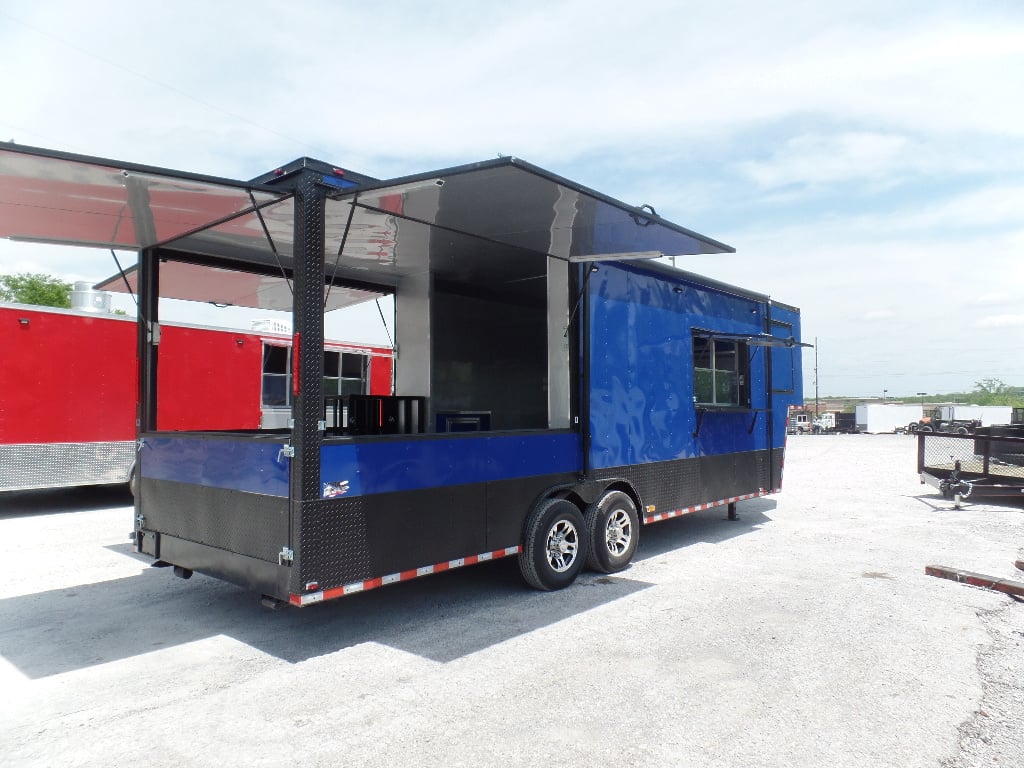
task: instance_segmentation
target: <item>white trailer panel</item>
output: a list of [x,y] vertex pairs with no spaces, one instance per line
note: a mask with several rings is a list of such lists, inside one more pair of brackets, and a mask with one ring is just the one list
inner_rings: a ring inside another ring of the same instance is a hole
[[858,431],[864,433],[891,433],[906,428],[911,422],[917,422],[922,418],[923,412],[921,405],[869,403],[856,406],[856,420]]

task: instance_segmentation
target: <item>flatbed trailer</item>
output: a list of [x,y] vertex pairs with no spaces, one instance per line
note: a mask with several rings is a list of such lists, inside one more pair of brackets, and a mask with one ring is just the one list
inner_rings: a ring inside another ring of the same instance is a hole
[[1004,425],[978,428],[974,435],[918,432],[917,466],[921,482],[937,489],[945,498],[953,500],[957,508],[965,499],[994,497],[1013,498],[1024,498],[1024,425]]
[[[183,577],[197,571],[243,585],[270,601],[300,606],[494,558],[517,556],[524,580],[541,590],[568,587],[585,565],[606,573],[629,567],[643,525],[776,492],[781,489],[787,408],[801,401],[800,310],[757,293],[678,270],[656,257],[731,252],[732,248],[661,218],[649,206],[633,207],[512,157],[383,181],[303,158],[246,183],[12,145],[0,145],[0,235],[39,240],[54,238],[139,252],[139,265],[102,288],[128,284],[138,293],[140,488],[136,497],[134,547]],[[157,418],[164,361],[160,343],[161,297],[290,309],[294,326],[291,423],[285,428],[161,430]],[[325,314],[386,296],[394,298],[395,393],[385,396],[332,396],[325,392],[322,347]],[[345,419],[326,418],[340,407]]]

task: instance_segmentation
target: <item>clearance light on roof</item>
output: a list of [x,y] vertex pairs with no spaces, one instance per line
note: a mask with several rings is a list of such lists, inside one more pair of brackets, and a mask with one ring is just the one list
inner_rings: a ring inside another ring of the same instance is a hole
[[609,261],[653,259],[665,257],[665,254],[659,251],[645,251],[643,252],[631,252],[600,254],[592,254],[569,256],[569,262]]

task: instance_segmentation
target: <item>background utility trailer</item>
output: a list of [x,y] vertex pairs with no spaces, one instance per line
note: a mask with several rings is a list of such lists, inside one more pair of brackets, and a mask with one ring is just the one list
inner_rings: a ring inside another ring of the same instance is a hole
[[1011,424],[1012,406],[987,406],[954,404],[938,406],[925,410],[921,420],[908,424],[908,432],[944,432],[964,435],[973,434],[978,427],[986,427]]
[[[141,251],[139,269],[126,277],[139,291],[141,485],[136,501],[135,547],[185,577],[198,570],[245,586],[265,596],[302,605],[492,558],[517,555],[526,581],[544,590],[567,586],[585,563],[611,573],[629,565],[642,524],[771,492],[780,488],[787,407],[801,400],[798,309],[648,260],[658,255],[730,251],[728,247],[510,157],[384,183],[304,159],[247,184],[0,144],[1,232],[43,240],[59,230],[65,239]],[[166,431],[156,422],[164,364],[158,321],[162,296],[293,311],[293,424],[289,429]],[[392,295],[397,342],[394,396],[326,398],[323,389],[323,314]],[[324,415],[338,406],[349,411],[344,427],[331,426]]]
[[1024,424],[980,427],[971,435],[918,432],[918,453],[917,466],[921,482],[937,489],[945,498],[953,500],[957,509],[964,499],[996,497],[1024,499]]
[[[136,457],[136,426],[138,382],[135,318],[89,311],[0,303],[0,347],[4,358],[0,370],[0,491],[127,483]],[[291,335],[270,331],[245,331],[180,324],[163,324],[161,348],[166,364],[160,371],[162,397],[156,427],[166,432],[198,429],[247,430],[286,426],[291,415],[289,387]],[[325,389],[336,393],[391,394],[392,349],[328,341],[324,343]]]
[[905,430],[910,421],[919,421],[922,416],[922,409],[921,405],[868,403],[856,405],[856,428],[858,432],[871,434],[890,433]]

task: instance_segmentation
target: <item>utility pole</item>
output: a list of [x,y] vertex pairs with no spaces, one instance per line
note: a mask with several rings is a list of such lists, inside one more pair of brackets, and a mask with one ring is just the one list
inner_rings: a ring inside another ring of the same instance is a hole
[[814,373],[815,395],[815,419],[817,420],[819,416],[819,388],[818,365],[818,341],[816,336],[814,342],[815,358]]

